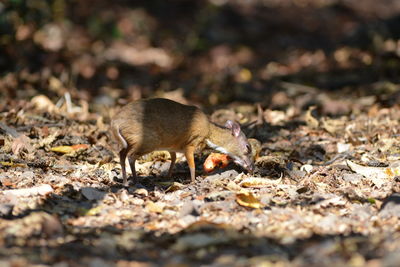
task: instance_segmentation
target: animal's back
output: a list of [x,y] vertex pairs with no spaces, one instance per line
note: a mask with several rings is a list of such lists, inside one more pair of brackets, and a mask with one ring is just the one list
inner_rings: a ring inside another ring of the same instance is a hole
[[172,151],[182,151],[189,145],[199,146],[203,142],[209,131],[209,123],[205,114],[199,109],[193,106],[184,105],[167,99],[156,98],[151,99],[135,101],[123,107],[113,118],[112,125],[114,136],[121,135],[135,154],[142,155],[152,151],[164,149]]

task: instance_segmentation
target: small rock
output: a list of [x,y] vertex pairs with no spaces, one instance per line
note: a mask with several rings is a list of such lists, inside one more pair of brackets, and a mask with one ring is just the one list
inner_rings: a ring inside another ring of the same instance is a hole
[[89,200],[100,200],[104,198],[106,194],[106,193],[97,189],[89,187],[86,187],[81,189],[82,195],[86,197]]
[[10,204],[0,204],[0,217],[7,217],[11,215],[14,207],[14,205]]

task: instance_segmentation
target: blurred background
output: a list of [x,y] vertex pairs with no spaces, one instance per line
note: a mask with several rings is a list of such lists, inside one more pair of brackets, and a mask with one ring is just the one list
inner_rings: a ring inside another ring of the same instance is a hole
[[203,0],[192,1],[182,0],[169,1],[159,0],[115,1],[41,0],[10,0],[0,2],[0,112],[40,94],[45,95],[56,104],[68,92],[73,102],[86,104],[90,110],[101,113],[109,107],[144,97],[162,96],[201,105],[205,108],[232,103],[258,103],[264,108],[283,110],[294,106],[298,110],[305,110],[315,104],[324,115],[341,115],[369,108],[373,105],[392,106],[399,102],[400,62],[400,0]]

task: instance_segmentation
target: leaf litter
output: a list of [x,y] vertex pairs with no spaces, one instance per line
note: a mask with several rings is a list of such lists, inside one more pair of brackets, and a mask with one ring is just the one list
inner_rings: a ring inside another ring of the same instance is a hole
[[[278,135],[272,140],[262,141],[263,150],[256,159],[256,175],[245,174],[234,165],[214,167],[199,176],[195,184],[189,184],[183,158],[179,157],[177,170],[173,178],[162,178],[162,172],[155,172],[155,163],[167,160],[163,153],[157,153],[137,162],[141,182],[135,187],[123,188],[120,184],[120,168],[116,157],[112,156],[108,163],[94,164],[88,160],[95,155],[99,160],[106,155],[113,155],[109,140],[105,142],[106,146],[85,144],[81,142],[99,135],[100,129],[92,128],[90,121],[79,121],[67,115],[63,121],[71,126],[66,130],[56,126],[51,139],[44,145],[40,133],[31,139],[33,157],[23,154],[19,156],[6,154],[3,147],[1,182],[4,189],[1,193],[1,228],[6,229],[0,236],[1,240],[10,248],[40,240],[53,247],[54,256],[59,253],[51,238],[55,236],[65,245],[72,240],[86,239],[99,246],[98,250],[117,255],[127,255],[134,251],[133,258],[139,253],[145,253],[147,260],[159,254],[150,253],[149,246],[162,247],[168,244],[162,255],[186,254],[195,259],[224,260],[215,250],[243,249],[252,255],[249,260],[256,262],[268,261],[279,262],[306,262],[312,247],[302,248],[301,244],[314,244],[320,240],[321,246],[314,245],[314,249],[319,250],[326,245],[331,246],[332,252],[325,252],[326,262],[353,261],[368,262],[369,256],[377,257],[371,250],[379,245],[373,240],[380,239],[380,251],[399,249],[393,242],[400,218],[397,197],[398,157],[391,152],[390,146],[378,146],[379,142],[393,145],[398,144],[386,132],[374,142],[363,140],[363,145],[350,145],[330,130],[328,135],[314,133],[325,129],[324,124],[301,126],[300,131],[287,135]],[[355,248],[356,254],[349,259],[332,244],[346,242],[356,242],[357,238],[364,238],[368,249]],[[358,126],[363,127],[365,118],[361,115],[352,119],[351,124],[340,124],[340,131],[347,132],[345,138],[360,138]],[[384,163],[387,167],[362,166],[369,163],[371,158]],[[393,110],[388,119],[393,120],[400,117],[400,110]],[[28,256],[35,251],[29,249],[19,255]],[[28,223],[30,216],[39,216],[32,223]],[[329,160],[344,153],[343,157],[333,161]],[[380,127],[379,120],[374,120],[374,127]],[[44,166],[39,165],[39,160],[49,162]],[[270,248],[269,253],[262,247],[266,245]],[[30,110],[39,116],[40,111]],[[357,164],[356,160],[368,163]],[[391,132],[400,131],[392,127]],[[18,227],[27,228],[23,232]],[[278,158],[272,155],[279,152]],[[210,157],[221,157],[216,154]],[[207,160],[204,156],[198,159]],[[20,217],[25,219],[9,219]]]
[[[63,56],[73,66],[71,75],[58,63],[37,73],[25,69],[3,75],[0,84],[10,97],[0,99],[0,265],[11,266],[257,266],[397,266],[400,259],[400,207],[399,192],[400,130],[399,87],[395,80],[378,82],[365,81],[365,73],[380,71],[379,78],[398,75],[398,41],[375,34],[372,51],[350,46],[314,50],[301,47],[280,54],[282,62],[274,62],[282,47],[270,51],[271,43],[308,43],[294,33],[299,30],[309,32],[293,13],[306,18],[305,23],[318,32],[328,26],[324,40],[336,40],[340,30],[355,32],[354,39],[362,39],[374,34],[374,26],[365,30],[368,36],[358,36],[353,26],[360,23],[346,18],[349,9],[363,17],[378,16],[373,12],[391,14],[389,5],[376,9],[367,4],[333,2],[333,4],[291,1],[293,6],[279,7],[280,1],[266,1],[266,6],[278,8],[282,16],[263,16],[254,1],[225,3],[230,1],[210,1],[203,13],[221,14],[226,19],[245,13],[252,14],[250,19],[243,15],[243,29],[229,30],[229,23],[217,16],[207,21],[212,27],[198,26],[206,32],[191,32],[184,41],[165,38],[171,30],[163,32],[161,39],[155,28],[163,26],[144,8],[102,12],[102,17],[118,19],[114,31],[94,19],[90,22],[91,34],[86,36],[83,30],[57,23],[47,24],[33,32],[36,26],[20,24],[25,20],[16,18],[20,41],[34,36],[35,47]],[[119,106],[130,100],[154,95],[172,98],[184,103],[195,103],[204,108],[213,121],[222,124],[229,118],[241,122],[251,144],[256,167],[255,174],[245,173],[225,156],[207,151],[196,156],[197,180],[192,185],[189,181],[189,169],[180,154],[172,178],[164,177],[170,164],[167,152],[154,152],[135,162],[140,184],[125,187],[121,185],[121,170],[108,131],[109,119]],[[279,35],[270,29],[271,38],[257,40],[257,36],[264,34],[264,23],[287,26],[290,34]],[[238,32],[246,38],[250,28],[256,37],[237,47],[226,45],[231,41],[217,39],[224,35],[235,41]],[[127,33],[128,37],[119,36],[115,40],[90,42],[94,35],[104,36],[103,29],[117,35]],[[85,89],[105,80],[97,95],[74,87],[74,81]],[[316,23],[313,5],[318,6],[318,16],[339,23]],[[216,37],[215,44],[207,44],[202,35]],[[269,53],[273,56],[270,62],[259,62]],[[251,47],[252,41],[263,49]],[[208,159],[205,173],[201,167]],[[28,64],[23,60],[16,68]],[[334,18],[339,12],[344,19]],[[11,58],[14,50],[9,47]],[[198,20],[203,21],[201,11]]]

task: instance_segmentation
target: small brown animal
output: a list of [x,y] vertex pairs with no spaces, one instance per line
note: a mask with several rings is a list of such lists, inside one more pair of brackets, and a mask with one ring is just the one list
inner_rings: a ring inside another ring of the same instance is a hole
[[169,151],[171,158],[171,164],[167,175],[170,176],[176,160],[176,152],[183,152],[187,160],[190,169],[191,181],[195,182],[195,173],[194,152],[204,149],[207,146],[220,152],[229,155],[235,162],[252,173],[254,167],[251,148],[238,123],[228,120],[224,128],[209,121],[206,115],[198,108],[194,106],[184,105],[171,100],[160,98],[139,100],[126,105],[113,117],[111,124],[112,134],[121,147],[119,154],[124,186],[128,184],[125,163],[127,155],[132,172],[134,181],[136,183],[135,161],[138,157],[156,150],[165,150]]

